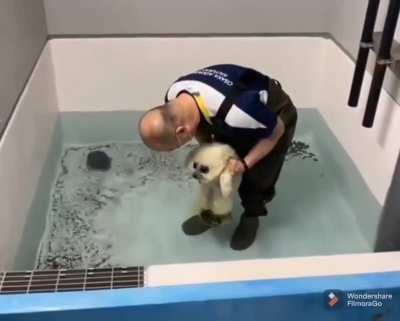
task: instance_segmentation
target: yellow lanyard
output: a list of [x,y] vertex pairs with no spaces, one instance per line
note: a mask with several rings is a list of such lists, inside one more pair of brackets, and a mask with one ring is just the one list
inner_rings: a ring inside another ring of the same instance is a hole
[[193,96],[201,112],[206,120],[209,124],[212,124],[211,120],[211,116],[210,115],[203,99],[199,94],[193,94]]

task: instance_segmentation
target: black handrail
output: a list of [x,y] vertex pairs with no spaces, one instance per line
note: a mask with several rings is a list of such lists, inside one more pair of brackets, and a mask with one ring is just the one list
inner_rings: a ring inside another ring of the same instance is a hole
[[395,31],[400,9],[400,0],[391,0],[389,4],[386,18],[381,40],[380,47],[376,61],[375,68],[371,85],[368,99],[363,121],[363,126],[368,128],[372,127],[374,120],[381,90],[382,89],[383,81],[387,65],[391,64],[391,50]]
[[356,66],[353,78],[352,83],[348,104],[349,106],[356,107],[358,103],[360,93],[363,79],[367,63],[369,50],[373,47],[373,33],[378,10],[379,6],[380,0],[369,0],[364,23],[359,49],[358,53]]

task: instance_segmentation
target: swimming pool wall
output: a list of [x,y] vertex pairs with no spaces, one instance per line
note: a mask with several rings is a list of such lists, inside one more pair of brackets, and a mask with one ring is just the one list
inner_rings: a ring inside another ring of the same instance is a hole
[[[81,111],[87,112],[144,110],[161,103],[167,86],[179,75],[209,64],[233,62],[248,65],[266,72],[272,77],[279,79],[298,107],[318,109],[331,129],[356,165],[369,188],[382,206],[391,180],[400,144],[397,138],[400,128],[400,111],[397,105],[383,90],[374,128],[366,129],[361,126],[361,122],[371,77],[367,72],[365,76],[365,81],[358,108],[349,108],[346,104],[354,63],[331,39],[319,37],[216,37],[140,38],[111,38],[57,39],[49,40],[27,85],[0,146],[1,176],[0,189],[6,202],[1,202],[2,222],[0,230],[6,241],[0,247],[0,267],[9,268],[13,267],[21,236],[27,221],[28,209],[32,204],[40,175],[48,172],[45,161],[52,140],[56,139],[54,129],[56,125],[58,112]],[[350,173],[343,172],[343,180],[352,179]],[[343,183],[344,190],[351,184]],[[132,137],[137,137],[137,132],[132,132]]]
[[[43,175],[51,177],[51,167],[57,155],[49,155],[48,151],[62,139],[57,136],[58,114],[73,111],[117,111],[144,110],[161,103],[166,88],[178,75],[209,64],[233,62],[257,68],[280,80],[285,89],[290,93],[297,106],[318,109],[359,170],[366,183],[382,206],[391,180],[400,144],[398,140],[400,112],[397,105],[386,92],[382,91],[374,129],[366,129],[360,126],[371,76],[366,73],[359,108],[353,109],[346,106],[347,97],[354,65],[353,61],[329,38],[317,37],[192,37],[164,38],[131,38],[53,39],[48,42],[22,95],[0,145],[0,191],[3,199],[0,203],[1,220],[0,269],[5,270],[13,269],[20,258],[17,253],[22,242],[27,242],[21,238],[31,226],[28,214],[32,206],[44,206],[45,198],[39,205],[34,203],[34,198],[39,181]],[[318,269],[318,263],[328,259],[342,265],[348,260],[353,274],[384,271],[389,272],[398,270],[395,263],[400,259],[395,253],[369,254],[366,260],[361,259],[362,254],[314,258],[317,272],[324,273],[324,264]],[[33,300],[37,310],[64,309],[55,305],[57,298],[68,299],[68,294],[59,296],[33,295],[28,300]],[[360,276],[359,281],[355,286],[360,289],[365,285],[377,289],[382,287],[384,275],[377,273],[371,279]],[[250,310],[265,302],[264,282],[254,284],[252,297],[264,297],[248,301]],[[123,293],[130,298],[136,294],[135,290],[125,292],[93,293],[84,294],[88,301],[95,302],[101,294],[106,298]],[[276,268],[296,264],[299,257],[278,261]],[[390,279],[392,287],[399,287],[398,274],[393,272]],[[169,268],[165,267],[149,268],[154,277]],[[232,272],[232,280],[252,279],[251,273],[243,278],[234,277],[236,272]],[[203,294],[208,295],[217,291],[212,284]],[[264,268],[258,279],[267,278],[268,268]],[[206,276],[204,281],[193,279],[187,284],[208,282]],[[208,306],[206,297],[202,297],[200,307]],[[306,294],[299,302],[308,302],[311,297]],[[340,274],[350,274],[349,270],[344,267]],[[17,304],[18,296],[7,301]],[[83,305],[75,308],[86,310],[87,306]],[[377,266],[372,263],[378,260],[382,264]],[[30,242],[40,242],[33,236]],[[29,261],[17,264],[29,266]],[[295,269],[290,269],[289,273],[297,274]],[[344,172],[344,179],[352,179]],[[258,262],[250,262],[257,268]],[[172,292],[162,292],[166,295],[170,296]],[[151,311],[144,306],[142,311]],[[132,138],[138,134],[132,131]],[[307,287],[304,291],[312,293]],[[272,278],[280,277],[276,273]]]
[[[361,121],[371,76],[367,72],[358,108],[348,108],[346,102],[354,64],[332,40],[319,37],[191,37],[176,38],[118,38],[54,39],[48,42],[20,101],[15,114],[0,146],[0,156],[3,178],[0,184],[3,197],[10,201],[1,203],[3,216],[0,231],[7,241],[0,249],[0,267],[11,268],[24,227],[29,206],[33,206],[33,197],[54,135],[58,112],[79,111],[114,111],[145,110],[162,102],[165,89],[178,75],[208,64],[228,62],[235,62],[257,68],[280,80],[285,89],[290,93],[297,106],[318,109],[333,132],[357,166],[362,176],[380,204],[384,203],[385,196],[391,180],[400,143],[396,138],[400,130],[399,111],[396,104],[385,91],[382,91],[375,127],[371,129],[362,128]],[[132,132],[132,137],[137,137],[137,133]],[[351,176],[343,173],[344,178]]]
[[[16,295],[10,297],[0,296],[0,320],[8,321],[93,320],[100,321],[117,320],[191,320],[195,321],[206,320],[236,321],[245,320],[307,321],[312,320],[337,321],[342,320],[356,321],[360,320],[371,321],[381,320],[390,321],[397,321],[400,314],[400,292],[398,286],[399,273],[382,273],[378,274],[365,274],[354,276],[317,277],[309,278],[281,279],[261,281],[232,282],[220,284],[210,284],[107,291],[98,291],[82,293],[35,294],[26,296]],[[392,299],[380,300],[383,306],[373,307],[355,307],[348,304],[347,294],[372,294],[391,295]],[[339,304],[331,308],[328,304],[331,289],[339,298]]]

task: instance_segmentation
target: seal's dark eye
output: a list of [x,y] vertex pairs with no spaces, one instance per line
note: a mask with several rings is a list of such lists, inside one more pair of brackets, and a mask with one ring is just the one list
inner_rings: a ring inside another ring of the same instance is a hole
[[202,166],[204,165],[200,166],[200,172],[204,174],[207,174],[209,171],[209,167],[207,166]]
[[196,162],[193,163],[193,168],[196,169],[197,169],[198,163]]

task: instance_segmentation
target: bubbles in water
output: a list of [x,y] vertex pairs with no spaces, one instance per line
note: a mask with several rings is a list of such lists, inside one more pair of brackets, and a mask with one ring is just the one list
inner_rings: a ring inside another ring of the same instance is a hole
[[[168,262],[172,260],[187,261],[197,255],[210,257],[230,248],[211,238],[207,242],[203,240],[204,247],[193,238],[189,239],[182,233],[180,225],[185,219],[197,213],[198,183],[189,177],[183,167],[185,156],[193,146],[186,146],[172,153],[153,152],[142,144],[126,143],[119,142],[99,145],[79,146],[67,146],[61,157],[57,176],[53,187],[49,209],[47,226],[40,250],[37,265],[38,269],[59,268],[71,268],[69,269],[126,265],[153,264],[156,257],[158,262]],[[87,155],[95,150],[103,152],[112,160],[110,169],[95,170],[87,167]],[[287,155],[287,160],[296,159],[300,161],[317,157],[309,149],[309,145],[300,141],[294,141]],[[228,240],[234,227],[233,225],[222,230],[220,238]],[[236,207],[237,216],[242,210]]]
[[[111,265],[110,259],[115,237],[113,228],[117,224],[131,224],[133,215],[139,217],[147,210],[143,208],[150,194],[153,202],[159,202],[160,197],[153,197],[155,188],[163,184],[170,185],[157,193],[167,192],[171,189],[193,194],[193,182],[186,176],[183,167],[183,160],[190,146],[186,147],[175,153],[164,153],[152,152],[142,144],[116,143],[90,146],[70,146],[65,149],[60,161],[60,168],[53,188],[48,216],[48,222],[37,265],[38,269],[53,268],[75,268],[102,267]],[[93,151],[101,151],[107,154],[112,160],[112,165],[109,171],[89,169],[86,165],[87,155]]]
[[310,145],[302,141],[298,140],[293,140],[288,150],[286,157],[286,161],[296,158],[305,159],[310,159],[316,162],[318,161],[316,154],[310,151]]

